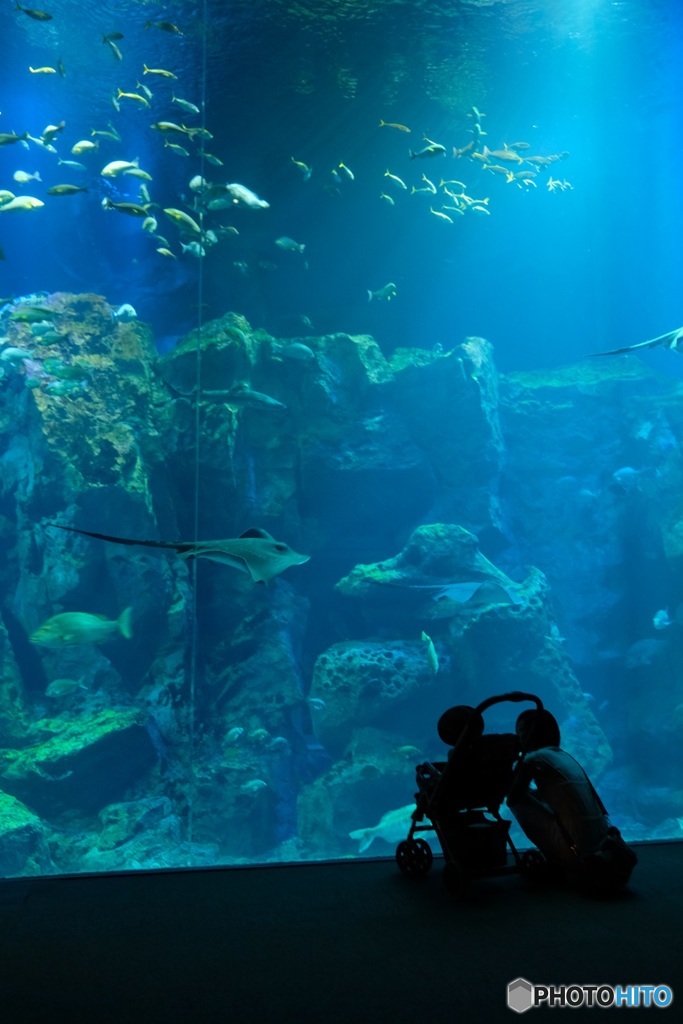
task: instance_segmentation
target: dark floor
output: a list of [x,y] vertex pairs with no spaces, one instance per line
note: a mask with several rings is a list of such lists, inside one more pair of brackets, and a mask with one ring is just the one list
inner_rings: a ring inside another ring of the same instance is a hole
[[[0,883],[0,1021],[12,1024],[39,1022],[231,1022],[359,1024],[448,1024],[519,1019],[506,1006],[507,983],[520,975],[537,984],[669,984],[678,995],[670,1010],[631,1010],[671,1021],[683,1021],[683,844],[644,845],[629,891],[614,901],[595,901],[569,890],[530,890],[517,875],[480,881],[467,902],[454,902],[443,889],[438,861],[427,879],[407,880],[390,860],[321,865],[10,881]],[[574,1019],[602,1010],[552,1010]],[[544,1020],[551,1010],[534,1008],[531,1021]]]

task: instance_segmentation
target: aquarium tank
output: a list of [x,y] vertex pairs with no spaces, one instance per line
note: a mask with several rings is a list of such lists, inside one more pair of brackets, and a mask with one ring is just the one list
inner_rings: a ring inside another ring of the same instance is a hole
[[[417,764],[446,758],[435,726],[443,710],[519,689],[537,695],[560,722],[563,745],[584,765],[627,841],[682,839],[683,831],[683,340],[680,151],[683,13],[665,0],[171,0],[107,0],[102,4],[41,0],[41,9],[7,1],[0,14],[4,43],[0,87],[0,876],[19,876],[390,857],[411,823]],[[500,702],[485,712],[486,731],[512,732],[519,706]]]

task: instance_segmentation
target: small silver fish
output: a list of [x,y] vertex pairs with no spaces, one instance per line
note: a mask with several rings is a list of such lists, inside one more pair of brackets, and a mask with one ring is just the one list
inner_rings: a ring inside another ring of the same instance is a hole
[[112,317],[120,322],[128,322],[137,319],[137,313],[132,305],[125,303],[116,310],[112,312]]
[[181,242],[181,248],[183,253],[188,253],[198,259],[206,256],[206,250],[198,241],[192,241],[188,243]]
[[286,405],[278,400],[264,393],[253,390],[247,385],[238,383],[226,390],[204,390],[201,395],[212,398],[223,398],[227,406],[276,409],[287,409]]
[[[260,199],[256,194],[245,186],[238,183],[231,183],[225,186],[225,191],[230,197],[233,204],[254,209],[268,208],[270,204],[264,200]],[[210,203],[208,208],[212,208]]]
[[261,779],[253,779],[243,784],[240,788],[242,792],[253,794],[267,787],[267,783]]
[[176,104],[183,110],[188,113],[199,114],[200,112],[200,108],[189,101],[177,97],[173,94],[171,102]]
[[439,662],[437,653],[433,642],[430,636],[423,631],[422,630],[421,637],[426,646],[426,655],[427,661],[432,672],[435,674],[439,671]]
[[308,362],[315,360],[315,353],[310,347],[301,342],[294,342],[287,344],[274,344],[272,348],[273,354],[276,358],[285,358],[297,361]]
[[286,251],[298,253],[303,253],[306,247],[304,243],[298,243],[292,239],[286,236],[282,236],[275,240],[275,245]]
[[87,691],[87,687],[84,685],[82,680],[76,680],[68,678],[59,678],[51,681],[45,692],[47,697],[58,698],[71,695],[79,690]]
[[3,349],[0,355],[0,361],[5,362],[17,363],[24,359],[32,359],[32,353],[24,349],[11,346]]
[[373,298],[379,300],[390,300],[397,295],[397,289],[395,284],[390,282],[381,288],[375,291],[368,290],[368,301],[372,301]]
[[672,625],[672,622],[666,609],[662,609],[657,611],[653,617],[653,625],[655,629],[660,630],[666,629]]

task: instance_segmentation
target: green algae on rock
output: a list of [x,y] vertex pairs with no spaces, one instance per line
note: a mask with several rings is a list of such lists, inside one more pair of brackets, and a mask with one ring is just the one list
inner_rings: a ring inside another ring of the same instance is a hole
[[73,718],[66,715],[38,722],[35,730],[38,740],[32,745],[17,749],[0,750],[0,786],[42,813],[49,815],[73,806],[88,809],[98,808],[106,799],[106,794],[119,794],[152,767],[156,759],[154,748],[142,723],[145,715],[135,708],[109,708],[90,714],[83,714]]

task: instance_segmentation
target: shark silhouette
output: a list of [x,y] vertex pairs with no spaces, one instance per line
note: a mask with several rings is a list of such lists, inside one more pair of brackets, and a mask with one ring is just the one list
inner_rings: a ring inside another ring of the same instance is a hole
[[274,539],[267,531],[257,528],[249,529],[236,538],[205,541],[180,541],[174,542],[126,538],[73,528],[54,523],[48,523],[53,527],[113,543],[131,546],[142,546],[176,551],[182,559],[205,558],[248,573],[255,583],[267,583],[292,565],[299,565],[308,561],[310,556],[297,553],[285,543]]
[[674,351],[683,353],[683,326],[656,338],[617,349],[591,354],[595,357],[627,353],[642,349],[660,347]]

